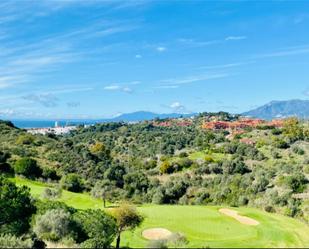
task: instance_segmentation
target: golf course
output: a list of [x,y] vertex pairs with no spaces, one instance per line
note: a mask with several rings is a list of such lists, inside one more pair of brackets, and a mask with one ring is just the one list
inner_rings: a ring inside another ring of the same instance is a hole
[[[144,220],[141,226],[136,229],[132,232],[124,232],[122,238],[122,245],[130,247],[146,247],[151,241],[144,236],[148,232],[147,236],[153,232],[153,240],[158,239],[157,235],[160,231],[168,237],[169,233],[173,234],[178,233],[186,237],[187,243],[175,246],[196,248],[197,247],[209,248],[218,247],[309,247],[309,226],[295,219],[276,214],[272,214],[253,208],[236,208],[212,206],[192,206],[170,205],[143,205],[138,207],[138,211],[144,216]],[[101,200],[93,198],[87,194],[63,191],[61,196],[58,200],[78,209],[99,208],[103,208]],[[25,185],[29,187],[33,196],[40,198],[41,194],[48,185],[43,183],[20,178],[13,179],[19,186]],[[112,209],[106,208],[107,213]]]

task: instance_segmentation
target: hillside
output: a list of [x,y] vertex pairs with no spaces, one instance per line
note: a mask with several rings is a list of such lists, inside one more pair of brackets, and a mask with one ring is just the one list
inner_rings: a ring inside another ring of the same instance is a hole
[[[309,222],[308,194],[309,154],[309,122],[290,119],[277,123],[268,122],[264,123],[257,122],[226,113],[202,113],[192,118],[159,119],[134,123],[103,123],[88,127],[79,127],[76,131],[62,136],[48,135],[33,135],[15,127],[10,122],[0,122],[0,172],[5,178],[16,182],[18,186],[25,185],[31,188],[31,193],[39,210],[35,217],[56,207],[71,210],[71,215],[79,217],[79,211],[69,209],[65,204],[80,209],[102,207],[104,201],[109,208],[125,201],[138,205],[138,210],[145,215],[144,224],[133,233],[124,233],[123,242],[135,247],[148,245],[148,241],[140,237],[142,229],[161,227],[183,233],[191,247],[210,246],[229,246],[228,241],[222,241],[222,232],[219,228],[223,223],[214,221],[218,233],[209,234],[207,230],[194,226],[182,231],[177,225],[172,225],[163,216],[155,217],[160,214],[172,212],[179,208],[179,212],[174,214],[177,219],[183,216],[180,206],[184,206],[183,211],[191,210],[195,207],[202,210],[203,206],[238,207],[241,212],[248,208],[261,209],[247,214],[262,223],[259,227],[250,229],[253,234],[265,232],[268,225],[265,217],[274,217],[275,213],[295,219],[296,226],[300,222]],[[308,241],[298,241],[296,232],[292,229],[288,231],[278,229],[279,225],[274,225],[271,229],[273,235],[282,234],[278,237],[272,236],[273,245],[284,245],[288,246],[307,245]],[[236,225],[240,232],[246,234],[242,226],[215,212],[214,217],[223,218],[226,231]],[[205,217],[211,216],[212,208],[205,208]],[[70,241],[79,244],[80,240],[73,236]],[[250,245],[240,240],[238,246]],[[232,233],[230,242],[238,237]],[[36,225],[25,220],[30,227]],[[265,242],[261,242],[261,246],[270,246]],[[266,231],[263,241],[268,241]],[[210,237],[204,241],[205,233]],[[214,123],[218,126],[204,125]],[[199,219],[200,212],[194,219]]]
[[243,114],[243,115],[258,118],[271,120],[269,119],[282,118],[283,118],[291,116],[296,116],[300,118],[309,118],[309,100],[290,100],[286,101],[273,101],[269,103],[257,108],[244,113]]

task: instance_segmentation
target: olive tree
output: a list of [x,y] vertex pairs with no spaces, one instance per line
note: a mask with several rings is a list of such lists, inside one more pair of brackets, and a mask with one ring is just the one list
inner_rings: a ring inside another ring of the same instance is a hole
[[135,207],[126,203],[124,203],[114,210],[113,214],[116,219],[117,228],[117,232],[116,249],[120,249],[121,233],[124,231],[129,230],[133,230],[141,224],[143,220],[143,218],[137,211]]

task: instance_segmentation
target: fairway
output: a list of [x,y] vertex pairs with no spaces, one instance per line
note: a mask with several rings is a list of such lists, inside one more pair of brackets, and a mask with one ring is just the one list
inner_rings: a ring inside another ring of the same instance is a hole
[[[92,197],[88,194],[84,193],[74,193],[69,191],[63,190],[62,193],[61,198],[57,199],[57,201],[60,201],[65,203],[69,206],[76,207],[74,208],[81,209],[86,209],[95,208],[93,209],[103,208],[103,202],[100,200]],[[16,177],[11,179],[13,181],[19,186],[24,185],[29,187],[30,189],[31,195],[37,198],[41,198],[41,194],[42,194],[45,188],[50,187],[48,188],[53,188],[53,185],[48,185],[44,183],[33,181],[23,178]]]
[[[253,226],[244,225],[235,219],[218,212],[221,207],[205,206],[156,205],[144,205],[137,208],[145,218],[141,226],[133,232],[127,232],[123,233],[121,245],[131,247],[146,247],[149,241],[142,236],[143,231],[147,229],[160,228],[166,229],[174,233],[177,232],[184,234],[189,242],[185,247],[309,247],[309,226],[295,219],[275,214],[271,214],[252,208],[228,208],[239,212],[239,215],[245,216],[253,219],[259,222],[259,225]],[[63,191],[62,196],[59,200],[64,202],[68,205],[78,209],[97,208],[102,208],[102,201],[94,198],[87,194],[78,193],[74,193],[67,191]],[[12,179],[19,185],[25,185],[29,187],[33,196],[40,198],[42,192],[47,185],[37,182],[19,178]]]

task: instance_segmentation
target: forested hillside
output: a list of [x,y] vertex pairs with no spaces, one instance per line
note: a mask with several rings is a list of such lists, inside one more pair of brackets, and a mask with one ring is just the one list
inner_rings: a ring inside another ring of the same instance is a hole
[[[293,118],[284,121],[282,127],[267,125],[258,125],[254,127],[244,127],[241,132],[234,133],[226,129],[203,129],[204,122],[214,119],[218,121],[235,122],[241,117],[222,113],[214,114],[204,113],[192,118],[145,121],[136,124],[118,123],[99,124],[86,128],[80,127],[70,134],[62,136],[48,135],[32,135],[21,129],[17,129],[9,122],[0,122],[0,170],[4,177],[13,179],[14,175],[57,185],[58,191],[46,191],[44,200],[57,200],[62,189],[74,192],[87,192],[96,197],[103,198],[104,202],[115,203],[125,200],[135,204],[151,203],[157,204],[204,205],[226,205],[235,207],[244,206],[256,207],[271,213],[280,213],[309,223],[308,186],[309,162],[309,128],[307,123]],[[77,220],[84,219],[77,215]]]

